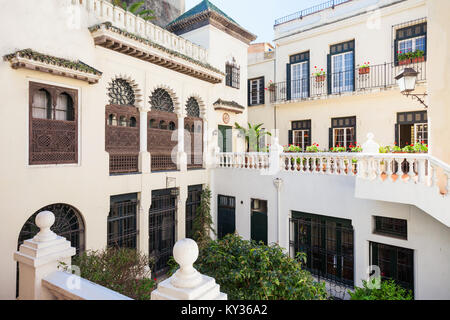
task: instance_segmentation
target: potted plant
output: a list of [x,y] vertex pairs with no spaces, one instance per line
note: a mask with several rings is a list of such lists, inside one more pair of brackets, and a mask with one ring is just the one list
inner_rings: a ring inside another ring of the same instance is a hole
[[284,146],[284,152],[287,153],[297,153],[302,152],[302,150],[299,146],[291,144],[288,146]]
[[325,81],[326,75],[326,74],[323,69],[323,68],[319,70],[319,69],[316,65],[315,67],[315,72],[313,74],[314,77],[316,82],[321,82]]
[[359,74],[361,75],[368,74],[370,71],[370,62],[365,62],[364,64],[359,67]]
[[271,79],[268,83],[266,88],[265,89],[271,92],[274,92],[275,90],[275,83],[271,82],[273,81]]
[[416,50],[414,53],[412,58],[411,59],[411,63],[416,63],[423,62],[425,60],[424,51],[420,50]]
[[403,53],[402,51],[398,51],[398,61],[399,65],[403,65],[410,64],[411,62],[411,56],[409,52],[407,52]]

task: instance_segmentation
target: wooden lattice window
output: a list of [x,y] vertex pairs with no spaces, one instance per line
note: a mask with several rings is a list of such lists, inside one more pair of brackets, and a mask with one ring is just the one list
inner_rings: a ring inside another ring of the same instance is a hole
[[134,91],[132,87],[128,81],[120,78],[113,80],[110,85],[108,89],[109,103],[113,105],[135,105],[135,95]]
[[150,103],[152,107],[152,111],[174,112],[174,104],[172,99],[169,93],[165,90],[161,88],[159,88],[155,90],[150,98]]
[[46,164],[56,164],[77,163],[78,159],[78,123],[77,112],[78,94],[77,90],[33,82],[29,83],[29,126],[30,130],[29,139],[29,165]]
[[198,103],[196,99],[192,97],[188,100],[186,107],[187,116],[199,118],[200,116],[200,108]]

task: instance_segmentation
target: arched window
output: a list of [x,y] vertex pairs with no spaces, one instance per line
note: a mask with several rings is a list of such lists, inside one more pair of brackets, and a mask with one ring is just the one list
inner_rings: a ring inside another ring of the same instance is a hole
[[156,120],[154,119],[150,119],[149,124],[149,128],[156,128]]
[[175,123],[171,121],[169,124],[169,130],[173,131],[177,128],[176,127]]
[[167,125],[165,121],[163,120],[161,120],[159,124],[159,129],[167,130]]
[[130,106],[135,104],[135,96],[134,91],[132,87],[129,82],[123,79],[119,78],[113,80],[110,85],[108,89],[109,103],[113,105],[128,105]]
[[26,240],[32,239],[37,234],[39,230],[35,223],[35,219],[38,213],[45,211],[51,211],[55,216],[55,222],[51,228],[51,230],[59,236],[64,237],[71,242],[71,246],[76,248],[77,255],[85,249],[84,242],[84,223],[80,213],[76,209],[69,205],[63,204],[52,204],[41,209],[34,213],[26,222],[22,228],[19,236],[18,245],[19,246]]
[[174,112],[174,106],[173,101],[169,93],[165,90],[161,88],[157,88],[153,93],[150,99],[151,106],[153,111],[155,111]]
[[66,93],[61,93],[57,98],[57,100],[55,112],[55,120],[73,121],[74,119],[74,115],[73,102],[71,96]]
[[108,118],[108,125],[113,126],[117,126],[117,120],[116,115],[112,114],[110,114]]
[[32,116],[33,118],[44,119],[50,119],[52,118],[51,97],[50,93],[46,90],[44,89],[40,89],[34,93],[32,103]]
[[131,127],[135,127],[137,126],[137,122],[135,117],[131,117],[129,122],[129,126]]
[[191,117],[195,117],[199,118],[200,116],[200,108],[198,103],[196,99],[192,97],[190,97],[186,105],[186,108],[187,116]]
[[127,120],[125,116],[120,116],[119,121],[119,126],[126,127],[127,125]]

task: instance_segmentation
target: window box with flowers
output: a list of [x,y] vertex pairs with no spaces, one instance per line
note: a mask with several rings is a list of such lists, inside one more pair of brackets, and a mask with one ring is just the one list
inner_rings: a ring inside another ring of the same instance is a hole
[[363,65],[359,66],[359,73],[360,75],[369,74],[370,72],[370,62],[365,62]]
[[270,92],[274,92],[276,87],[274,81],[273,83],[271,79],[268,83],[266,88],[264,88]]
[[315,71],[312,75],[315,77],[315,81],[318,82],[324,82],[326,78],[326,74],[323,69],[324,68],[319,69],[316,65],[315,67]]
[[424,51],[420,50],[417,50],[413,52],[406,52],[404,53],[401,51],[398,52],[398,60],[399,65],[404,65],[423,62],[425,61],[425,58]]

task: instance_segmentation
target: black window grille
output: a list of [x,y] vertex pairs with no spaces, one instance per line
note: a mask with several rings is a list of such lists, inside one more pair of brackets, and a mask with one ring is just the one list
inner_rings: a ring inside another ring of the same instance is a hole
[[172,254],[173,247],[176,239],[176,223],[177,201],[177,189],[166,189],[162,190],[156,190],[152,191],[152,204],[149,211],[149,256],[154,259],[154,264],[152,267],[152,271],[155,277],[162,275],[168,271],[168,267],[167,263]]
[[194,117],[199,118],[200,116],[200,109],[199,105],[197,101],[194,97],[190,97],[186,105],[186,112],[188,117]]
[[161,88],[158,88],[153,92],[151,97],[150,98],[150,102],[152,110],[153,111],[174,112],[174,104],[172,99],[169,93],[165,90]]
[[290,245],[294,255],[300,252],[304,252],[307,258],[306,267],[313,275],[319,278],[350,287],[354,286],[354,231],[350,220],[336,218],[297,212],[292,212],[291,224]]
[[108,89],[108,95],[110,99],[109,102],[110,104],[119,105],[135,105],[135,94],[133,88],[128,81],[120,78],[113,80],[110,85]]
[[406,240],[407,238],[407,220],[391,218],[387,217],[375,216],[375,224],[374,233],[382,235],[391,236],[399,238]]
[[193,225],[196,214],[197,209],[200,205],[202,189],[202,185],[197,185],[193,186],[188,186],[188,196],[186,204],[186,237],[191,238],[194,236],[193,231]]
[[118,196],[111,197],[110,211],[108,218],[107,243],[108,247],[120,247],[137,249],[137,237],[138,233],[137,222],[138,203],[136,194],[130,194],[132,195]]
[[240,87],[240,67],[235,64],[235,62],[229,63],[230,62],[226,63],[226,85],[234,88],[239,89]]
[[382,280],[385,279],[393,279],[396,283],[405,288],[411,290],[414,295],[414,251],[410,249],[387,245],[374,242],[370,242],[370,264],[379,266]]

